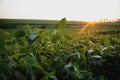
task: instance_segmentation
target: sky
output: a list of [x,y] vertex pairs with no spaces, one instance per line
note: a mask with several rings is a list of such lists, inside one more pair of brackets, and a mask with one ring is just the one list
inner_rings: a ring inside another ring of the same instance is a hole
[[45,19],[60,20],[62,18],[66,17],[66,19],[71,20],[80,20],[93,21],[106,18],[111,19],[113,19],[120,18],[120,0],[0,0],[0,18],[4,18],[25,19]]

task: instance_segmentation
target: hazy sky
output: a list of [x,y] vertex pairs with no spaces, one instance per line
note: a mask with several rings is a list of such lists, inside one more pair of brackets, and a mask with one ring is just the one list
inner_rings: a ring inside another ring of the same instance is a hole
[[113,19],[114,18],[120,18],[120,0],[0,0],[0,18],[23,18],[27,19],[27,18],[44,19],[58,19],[58,20],[64,17],[71,20],[88,20],[92,21],[105,18]]

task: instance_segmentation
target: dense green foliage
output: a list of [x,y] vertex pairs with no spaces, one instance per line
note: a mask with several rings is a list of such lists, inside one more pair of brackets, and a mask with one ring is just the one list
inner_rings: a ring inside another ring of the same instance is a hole
[[117,34],[115,30],[114,30],[111,35],[107,30],[105,35],[103,31],[103,33],[98,31],[99,32],[90,33],[90,30],[85,36],[81,35],[80,35],[76,37],[76,33],[74,34],[69,34],[62,29],[64,28],[66,23],[66,19],[64,17],[60,22],[58,26],[58,29],[47,29],[33,28],[28,25],[23,27],[23,28],[18,29],[12,34],[3,30],[0,30],[0,80],[119,80],[120,72],[120,34],[118,30],[117,29]]

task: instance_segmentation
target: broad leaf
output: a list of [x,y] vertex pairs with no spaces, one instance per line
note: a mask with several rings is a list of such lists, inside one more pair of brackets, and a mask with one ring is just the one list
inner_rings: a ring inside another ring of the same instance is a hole
[[55,75],[55,71],[51,71],[53,72],[49,72],[47,75],[47,77],[50,77]]
[[59,22],[58,27],[58,29],[64,29],[66,26],[66,18],[64,18]]
[[18,71],[14,71],[15,76],[17,80],[25,80],[25,76],[20,72]]
[[74,77],[80,79],[78,80],[83,79],[83,75],[78,71],[73,71],[75,72],[71,72],[71,75]]
[[94,52],[94,50],[88,50],[88,54],[90,54]]
[[22,30],[18,30],[20,31],[15,32],[15,34],[14,34],[17,39],[18,39],[25,36],[25,32]]
[[[37,64],[33,65],[32,64],[32,69],[33,67],[35,72],[43,73],[45,74],[46,73],[43,67]],[[36,70],[37,71],[35,71],[35,70]]]

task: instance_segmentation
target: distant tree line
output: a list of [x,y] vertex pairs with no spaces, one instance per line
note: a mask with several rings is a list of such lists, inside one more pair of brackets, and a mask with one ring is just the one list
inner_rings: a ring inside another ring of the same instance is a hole
[[10,24],[3,21],[0,21],[0,28],[3,29],[8,29],[15,28],[17,27],[13,24]]

